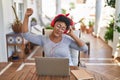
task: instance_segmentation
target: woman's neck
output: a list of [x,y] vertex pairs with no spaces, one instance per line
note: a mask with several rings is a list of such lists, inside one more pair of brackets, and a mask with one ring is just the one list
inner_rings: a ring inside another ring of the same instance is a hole
[[49,39],[50,37],[50,40],[56,43],[60,42],[62,40],[62,36],[55,36],[54,34],[50,34]]

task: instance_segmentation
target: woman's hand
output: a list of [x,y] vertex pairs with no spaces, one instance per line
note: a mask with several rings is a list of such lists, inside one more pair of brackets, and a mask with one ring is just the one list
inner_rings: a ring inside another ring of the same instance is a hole
[[80,38],[76,36],[73,30],[72,26],[70,26],[70,28],[67,34],[70,36],[71,36],[72,39],[76,42],[79,47],[83,46],[84,44],[85,46],[85,43],[79,39]]
[[32,15],[33,13],[33,9],[31,8],[27,8],[25,15],[25,16],[29,16],[28,17]]
[[74,35],[74,33],[71,25],[70,28],[67,33],[67,35],[72,36]]
[[27,10],[26,10],[24,19],[22,27],[22,31],[23,33],[28,32],[28,25],[29,15],[30,17],[33,13],[33,9],[31,8],[27,8]]

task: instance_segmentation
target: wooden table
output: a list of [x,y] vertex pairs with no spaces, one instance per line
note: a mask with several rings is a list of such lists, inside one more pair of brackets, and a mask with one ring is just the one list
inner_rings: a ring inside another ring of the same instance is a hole
[[[63,76],[65,77],[53,76],[41,76],[37,75],[35,65],[25,65],[23,69],[22,70],[9,73],[10,74],[5,76],[7,77],[2,77],[2,76],[1,74],[0,80],[78,80],[72,75],[74,74],[70,73],[70,76],[65,76],[67,77]],[[71,66],[70,69],[73,70],[77,70],[78,68],[79,67]]]

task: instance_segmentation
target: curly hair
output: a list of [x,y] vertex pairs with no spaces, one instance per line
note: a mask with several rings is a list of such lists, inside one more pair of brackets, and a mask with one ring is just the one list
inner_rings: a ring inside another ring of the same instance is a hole
[[68,30],[70,25],[73,25],[73,23],[72,19],[71,19],[67,17],[69,15],[67,15],[60,14],[56,16],[51,23],[51,26],[54,27],[54,24],[59,21],[62,22],[64,22],[65,23],[67,27],[66,26],[66,30]]

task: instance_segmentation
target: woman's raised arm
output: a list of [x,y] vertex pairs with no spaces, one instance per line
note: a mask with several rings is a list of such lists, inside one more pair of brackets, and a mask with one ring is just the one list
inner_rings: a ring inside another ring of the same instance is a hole
[[28,32],[28,25],[29,15],[30,17],[33,13],[33,10],[31,8],[27,8],[27,10],[26,10],[24,18],[22,27],[22,31],[23,33]]

